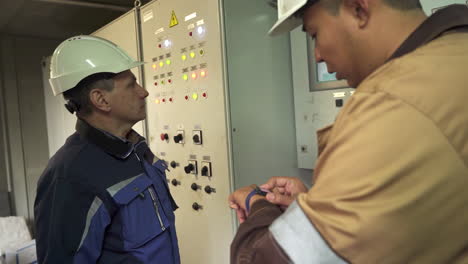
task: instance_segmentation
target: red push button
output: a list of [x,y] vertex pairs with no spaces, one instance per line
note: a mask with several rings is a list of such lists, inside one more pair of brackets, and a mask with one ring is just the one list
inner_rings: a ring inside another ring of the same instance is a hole
[[161,133],[160,137],[162,141],[168,140],[169,138],[168,134],[166,133]]

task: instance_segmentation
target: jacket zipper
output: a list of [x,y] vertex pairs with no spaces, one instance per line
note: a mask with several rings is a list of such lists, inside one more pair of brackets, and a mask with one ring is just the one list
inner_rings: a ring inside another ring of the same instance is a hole
[[149,186],[148,190],[150,194],[155,210],[158,217],[158,218],[162,231],[165,231],[166,228],[165,227],[163,224],[159,211],[159,206],[156,199],[156,196],[152,188],[150,187]]

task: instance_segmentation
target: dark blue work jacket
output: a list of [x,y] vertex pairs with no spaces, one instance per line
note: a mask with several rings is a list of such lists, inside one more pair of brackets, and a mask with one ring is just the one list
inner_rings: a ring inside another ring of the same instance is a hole
[[133,263],[180,263],[178,244],[176,235],[174,211],[177,207],[169,191],[165,174],[166,164],[160,160],[153,162],[155,158],[143,138],[134,132],[130,141],[123,140],[91,126],[84,121],[79,119],[76,126],[77,132],[68,138],[65,144],[51,159],[38,184],[34,210],[38,263]]

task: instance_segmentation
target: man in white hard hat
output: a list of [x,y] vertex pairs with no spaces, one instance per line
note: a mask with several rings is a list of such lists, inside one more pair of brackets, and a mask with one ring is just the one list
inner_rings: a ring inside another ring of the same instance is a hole
[[316,40],[315,54],[317,62],[326,61],[329,70],[348,82],[356,91],[340,112],[334,124],[318,132],[319,157],[314,171],[313,186],[308,190],[297,178],[275,177],[259,188],[248,186],[235,191],[229,198],[230,206],[236,210],[241,224],[231,247],[231,263],[468,263],[468,142],[468,27],[468,8],[464,5],[454,5],[440,10],[427,19],[418,0],[278,0],[279,19],[269,34],[284,33],[302,24],[304,31]]
[[173,211],[177,208],[167,185],[165,172],[166,164],[154,156],[147,145],[145,139],[132,130],[133,125],[146,117],[145,102],[148,92],[138,84],[134,75],[130,70],[143,64],[132,59],[126,52],[107,40],[90,36],[78,36],[66,40],[57,47],[51,59],[50,82],[55,95],[62,94],[67,101],[66,108],[77,115],[76,133],[70,136],[64,145],[51,159],[39,181],[34,209],[38,263],[180,263]]

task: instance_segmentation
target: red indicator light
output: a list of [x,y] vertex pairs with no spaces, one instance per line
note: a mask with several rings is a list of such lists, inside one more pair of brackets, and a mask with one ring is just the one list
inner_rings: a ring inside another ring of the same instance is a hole
[[160,48],[163,46],[160,44],[157,46]]
[[162,99],[162,102],[166,102],[166,99]]
[[189,98],[189,96],[185,96],[185,99],[188,100]]
[[171,102],[173,102],[173,99],[171,98],[168,100]]
[[168,83],[172,83],[171,78],[170,80],[169,78]]
[[189,32],[189,36],[191,36],[192,38],[193,34],[192,32],[191,32]]
[[206,98],[207,97],[207,93],[206,92],[201,95]]
[[156,86],[159,84],[156,82],[153,84]]

